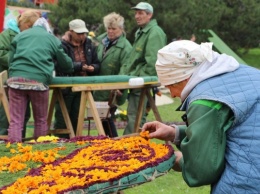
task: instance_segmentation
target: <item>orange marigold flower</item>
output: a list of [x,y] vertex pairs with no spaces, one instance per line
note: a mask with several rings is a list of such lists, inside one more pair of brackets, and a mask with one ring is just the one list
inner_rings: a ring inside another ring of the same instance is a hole
[[144,138],[149,139],[149,131],[142,131],[141,133],[140,131],[140,136]]
[[28,152],[32,150],[32,146],[21,146],[19,147],[18,148],[19,152],[23,153]]

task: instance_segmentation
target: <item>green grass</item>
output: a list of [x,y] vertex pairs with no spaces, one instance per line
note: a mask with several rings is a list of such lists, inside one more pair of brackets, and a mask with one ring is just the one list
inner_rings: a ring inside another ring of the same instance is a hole
[[187,185],[184,181],[180,172],[176,172],[172,170],[169,173],[154,180],[152,182],[146,183],[130,189],[127,189],[123,192],[126,194],[135,194],[139,193],[146,194],[194,194],[206,194],[210,193],[210,188],[207,186],[195,188],[191,188],[187,186]]
[[[182,111],[176,111],[176,109],[180,106],[181,102],[179,98],[174,98],[173,101],[175,101],[171,104],[168,104],[160,106],[157,107],[158,110],[160,114],[162,121],[166,123],[169,122],[182,122],[181,116],[185,113]],[[154,115],[151,110],[148,115],[147,117],[147,121],[152,121],[156,120]],[[167,96],[171,98],[170,94],[166,94]],[[160,98],[159,96],[158,98]]]
[[247,64],[256,68],[260,69],[260,61],[259,63],[260,55],[260,48],[253,48],[255,49],[250,49],[248,53],[244,54],[243,55],[244,50],[243,49],[239,50],[239,54]]

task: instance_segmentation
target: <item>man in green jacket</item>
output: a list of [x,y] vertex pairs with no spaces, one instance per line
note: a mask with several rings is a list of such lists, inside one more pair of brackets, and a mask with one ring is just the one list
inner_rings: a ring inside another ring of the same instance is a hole
[[[124,74],[132,76],[158,76],[155,69],[155,65],[157,58],[157,51],[167,44],[167,38],[164,32],[158,25],[156,20],[152,19],[153,13],[153,7],[149,3],[141,2],[131,9],[135,10],[135,19],[139,28],[135,34],[135,40],[130,54],[127,62],[124,66],[120,74]],[[134,126],[137,113],[140,95],[140,89],[131,89],[128,98],[128,106],[127,111],[128,123],[125,129],[124,134],[134,133]],[[143,111],[143,115],[141,125],[145,124],[146,118]],[[146,98],[144,105],[146,105],[147,100]]]

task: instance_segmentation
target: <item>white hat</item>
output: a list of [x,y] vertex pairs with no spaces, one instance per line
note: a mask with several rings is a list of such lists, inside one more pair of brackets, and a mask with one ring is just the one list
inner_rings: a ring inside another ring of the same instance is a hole
[[87,29],[84,21],[79,19],[74,19],[76,20],[73,20],[69,22],[69,26],[70,30],[72,30],[77,33],[85,33],[89,32],[88,29]]
[[193,73],[196,67],[203,63],[203,62],[207,61],[212,62],[212,47],[213,43],[206,43],[198,44],[192,41],[186,40],[178,40],[180,41],[175,41],[164,47],[158,51],[157,59],[156,64],[156,69],[159,80],[162,85],[169,85],[177,83],[182,81],[190,77]]

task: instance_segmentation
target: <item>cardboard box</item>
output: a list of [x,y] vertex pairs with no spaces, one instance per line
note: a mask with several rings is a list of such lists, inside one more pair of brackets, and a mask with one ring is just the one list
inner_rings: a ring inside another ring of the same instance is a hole
[[[107,116],[110,117],[110,112],[108,115],[109,108],[110,108],[107,101],[106,102],[102,102],[96,101],[95,104],[97,108],[98,113],[100,118],[106,118]],[[88,103],[87,105],[86,114],[88,118],[93,118],[93,116],[91,108],[90,107]]]

